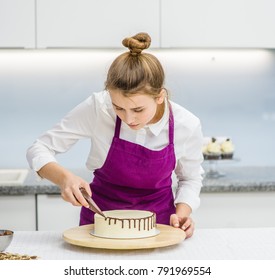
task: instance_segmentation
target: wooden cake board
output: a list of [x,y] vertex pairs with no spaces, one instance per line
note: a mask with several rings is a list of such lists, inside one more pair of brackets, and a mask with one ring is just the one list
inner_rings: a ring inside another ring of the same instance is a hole
[[173,245],[182,242],[186,237],[185,232],[181,229],[176,228],[167,225],[157,224],[157,229],[161,232],[157,235],[152,237],[132,239],[112,239],[97,237],[91,234],[95,225],[91,224],[73,228],[66,230],[63,234],[63,239],[67,242],[74,245],[85,247],[105,249],[125,250],[138,249],[143,249],[164,247]]

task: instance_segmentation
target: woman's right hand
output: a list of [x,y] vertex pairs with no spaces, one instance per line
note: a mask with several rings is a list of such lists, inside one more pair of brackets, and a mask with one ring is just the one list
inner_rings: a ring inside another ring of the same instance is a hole
[[89,183],[84,180],[80,177],[70,173],[65,177],[63,181],[60,185],[61,193],[62,198],[66,201],[71,203],[72,205],[77,206],[81,206],[81,205],[88,208],[89,206],[88,202],[86,200],[83,196],[80,190],[80,188],[84,188],[91,197],[91,192]]
[[80,206],[81,205],[88,208],[89,204],[83,196],[79,188],[84,188],[91,197],[91,190],[88,182],[87,182],[80,177],[72,173],[66,169],[55,162],[50,162],[42,167],[38,172],[40,177],[45,178],[59,186],[61,191],[61,195],[64,200],[76,206]]

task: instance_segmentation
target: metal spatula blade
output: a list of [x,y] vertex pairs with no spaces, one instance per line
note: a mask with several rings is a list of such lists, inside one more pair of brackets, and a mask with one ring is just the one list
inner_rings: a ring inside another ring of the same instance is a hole
[[98,214],[104,217],[105,218],[107,217],[104,214],[97,205],[84,188],[80,188],[80,190],[83,196],[89,204],[89,209]]

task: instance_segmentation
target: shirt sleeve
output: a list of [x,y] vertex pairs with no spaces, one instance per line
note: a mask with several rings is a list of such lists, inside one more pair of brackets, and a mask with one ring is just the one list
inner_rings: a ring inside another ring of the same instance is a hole
[[69,150],[78,140],[86,138],[92,138],[94,131],[94,123],[96,123],[96,114],[94,97],[92,96],[77,106],[71,111],[58,123],[51,129],[47,131],[42,135],[28,148],[26,156],[30,167],[32,169],[35,171],[39,171],[43,166],[50,162],[57,162],[56,158],[55,156],[60,153],[63,153]]
[[187,139],[184,144],[184,152],[182,157],[178,159],[177,164],[175,171],[177,178],[177,185],[175,195],[175,204],[181,203],[185,203],[191,207],[192,211],[196,210],[200,204],[200,197],[199,197],[202,185],[203,175],[204,171],[201,165],[203,161],[202,148],[203,139],[200,122],[191,134]]

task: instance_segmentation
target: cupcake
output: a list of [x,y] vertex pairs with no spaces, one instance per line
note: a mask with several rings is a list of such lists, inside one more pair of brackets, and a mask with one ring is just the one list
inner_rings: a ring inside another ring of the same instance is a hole
[[221,145],[221,158],[224,159],[232,159],[233,157],[234,150],[234,146],[230,138],[227,138]]
[[202,154],[203,152],[204,159],[207,159],[207,153],[208,155],[207,150],[207,145],[203,145],[202,150]]
[[204,152],[203,150],[204,157],[205,159],[210,160],[216,160],[220,158],[221,154],[221,147],[219,143],[217,142],[216,138],[212,137],[211,142],[206,145]]

